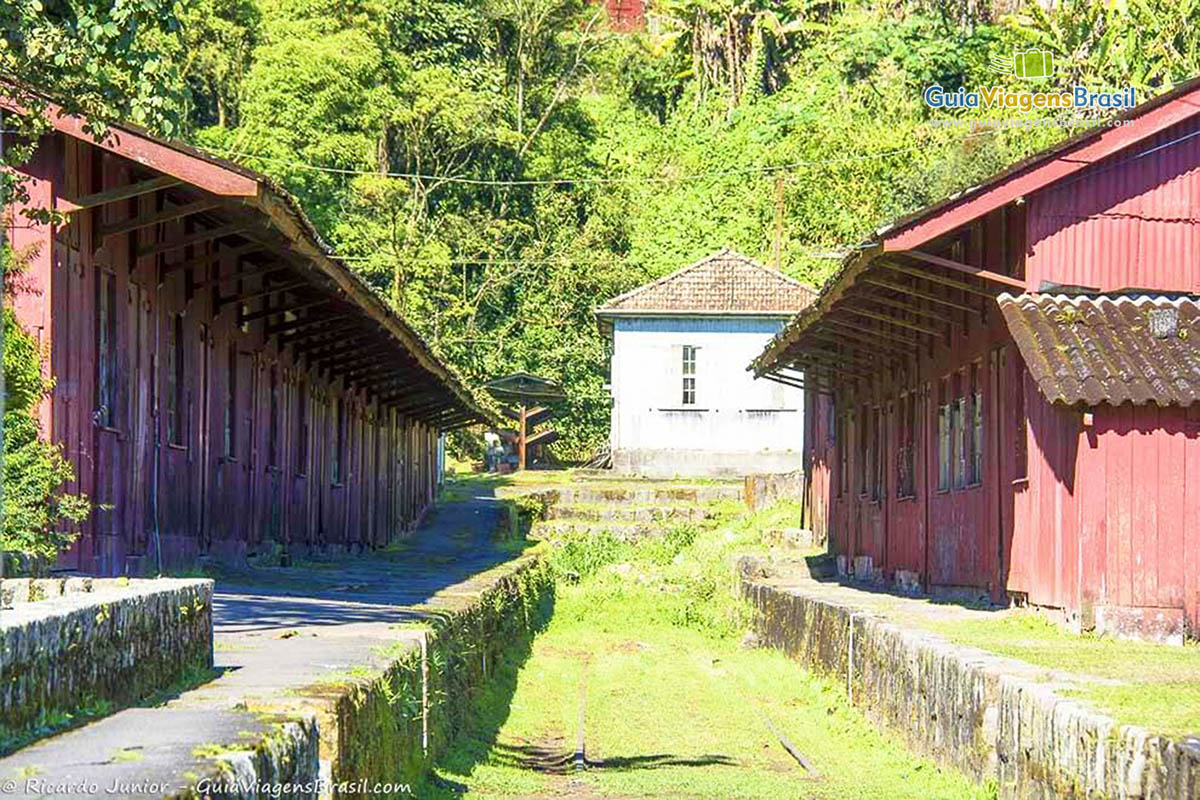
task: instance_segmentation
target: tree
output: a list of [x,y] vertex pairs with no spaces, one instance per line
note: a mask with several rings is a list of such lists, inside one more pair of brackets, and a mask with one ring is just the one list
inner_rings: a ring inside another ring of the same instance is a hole
[[[0,6],[0,75],[11,107],[0,115],[0,140],[15,133],[19,144],[0,148],[0,167],[17,165],[29,158],[47,124],[44,111],[52,100],[67,113],[86,116],[93,136],[104,137],[107,124],[118,119],[129,119],[166,135],[178,131],[178,85],[174,67],[157,54],[154,43],[179,30],[175,4],[166,0],[10,0]],[[43,389],[35,349],[1,301],[0,347],[5,365],[0,372],[0,540],[0,550],[15,549],[32,557],[36,565],[48,563],[70,536],[57,526],[86,514],[86,498],[58,494],[59,487],[71,480],[70,467],[55,447],[41,441],[32,410]],[[23,182],[6,169],[0,182],[0,208],[29,199]],[[0,228],[0,301],[8,295],[6,278],[18,266]],[[28,215],[50,220],[49,209],[26,208]]]

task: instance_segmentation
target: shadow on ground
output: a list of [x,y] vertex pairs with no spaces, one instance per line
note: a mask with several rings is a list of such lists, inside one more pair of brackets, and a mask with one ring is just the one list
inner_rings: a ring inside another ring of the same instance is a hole
[[214,600],[214,627],[218,633],[266,632],[301,626],[326,626],[376,622],[397,623],[424,618],[425,614],[413,607],[431,603],[439,591],[462,582],[518,556],[526,543],[519,532],[507,531],[509,512],[505,502],[494,497],[494,482],[470,482],[455,486],[452,502],[439,503],[411,538],[369,554],[326,561],[303,562],[289,567],[253,567],[223,571],[217,579]]

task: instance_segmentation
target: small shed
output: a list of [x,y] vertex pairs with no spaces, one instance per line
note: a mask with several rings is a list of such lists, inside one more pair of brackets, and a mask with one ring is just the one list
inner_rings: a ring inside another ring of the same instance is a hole
[[600,328],[612,341],[611,388],[613,401],[610,443],[615,470],[658,477],[740,475],[750,471],[788,472],[801,467],[803,391],[768,380],[755,379],[744,365],[781,330],[787,319],[809,304],[816,293],[804,284],[728,248],[611,300],[595,310]]

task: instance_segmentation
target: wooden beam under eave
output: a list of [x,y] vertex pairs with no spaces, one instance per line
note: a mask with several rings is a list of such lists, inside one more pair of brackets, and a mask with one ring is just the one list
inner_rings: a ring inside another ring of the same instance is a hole
[[[335,321],[351,319],[358,320],[359,316],[352,314],[329,314],[318,317],[305,317],[273,324],[266,327],[265,334],[271,336],[282,334],[281,339],[287,339],[292,333],[322,325],[327,325]],[[333,331],[319,331],[320,334],[328,333]],[[349,327],[358,327],[356,324]],[[343,330],[347,326],[341,326]]]
[[789,362],[788,366],[800,366],[802,372],[804,367],[818,367],[860,378],[871,378],[878,372],[872,369],[861,370],[854,367],[818,357],[809,351],[798,354],[784,354],[783,358]]
[[882,297],[873,293],[861,293],[854,295],[853,299],[875,302],[886,307],[909,313],[938,322],[947,322],[954,324],[953,320],[947,317],[896,299]]
[[226,258],[237,258],[264,250],[262,246],[256,243],[251,243],[232,248],[216,249],[207,254],[180,262],[167,264],[162,268],[161,275],[164,279],[174,273],[188,269],[204,267],[217,263]]
[[216,309],[235,302],[244,302],[286,292],[293,292],[300,289],[313,287],[306,279],[272,287],[237,293],[230,295],[217,297],[215,301]]
[[[796,344],[801,348],[801,352],[818,354],[831,359],[843,359],[847,364],[856,365],[870,370],[881,369],[884,363],[873,360],[868,353],[865,358],[861,351],[839,352],[827,348],[832,345],[848,346],[841,343],[820,339],[814,340],[810,338]],[[807,341],[808,346],[804,346]]]
[[[335,324],[326,320],[338,319],[338,314],[320,320],[321,328],[315,319],[307,327],[284,334],[278,334],[280,346],[296,346],[297,352],[314,353],[320,348],[330,347],[332,345],[346,345],[376,336],[377,334],[363,329],[360,319],[355,318],[355,315],[339,315],[352,318],[352,321]],[[290,323],[285,322],[268,326],[267,336],[277,335],[271,329],[277,330]],[[302,348],[298,343],[327,336],[340,337],[324,341],[310,342]]]
[[281,262],[274,262],[269,265],[226,275],[192,284],[193,291],[223,284],[231,281],[265,276],[272,273],[289,269],[291,265]]
[[[381,345],[372,346],[370,342],[379,338],[374,334],[364,334],[345,340],[336,340],[336,346],[320,350],[316,349],[317,345],[313,345],[313,349],[304,353],[308,359],[308,363],[315,366],[322,365],[328,362],[366,351],[379,352],[383,350]],[[323,347],[329,343],[322,343]]]
[[885,361],[902,358],[906,355],[894,350],[887,350],[834,334],[817,331],[809,331],[801,341],[814,341],[845,348],[851,353],[861,358],[876,359]]
[[842,306],[837,306],[822,319],[823,324],[831,325],[840,328],[844,328],[870,336],[882,339],[890,339],[905,344],[916,346],[922,346],[921,340],[899,333],[882,331],[877,328],[870,327],[845,320],[831,318],[830,314],[845,310]]
[[983,317],[983,311],[976,307],[950,300],[932,293],[879,278],[861,277],[862,282],[926,300],[959,310],[973,313]]
[[245,224],[233,223],[214,228],[198,231],[191,234],[163,242],[139,248],[135,256],[139,258],[154,256],[191,245],[195,245],[230,236],[243,234],[248,228]]
[[913,354],[912,347],[901,343],[890,341],[878,334],[871,335],[841,327],[834,328],[835,320],[823,319],[815,323],[810,331],[805,331],[805,336],[815,335],[847,342],[876,351],[904,357]]
[[880,259],[876,263],[882,268],[928,281],[934,283],[963,291],[967,293],[994,300],[997,292],[988,291],[979,287],[938,274],[897,263],[893,261]]
[[941,336],[941,332],[927,327],[868,310],[849,305],[844,302],[838,307],[843,311],[918,332],[930,336]]
[[171,176],[158,176],[153,178],[75,198],[56,198],[56,208],[68,214],[87,209],[134,198],[180,185],[181,181]]
[[214,199],[209,198],[180,206],[176,206],[149,214],[135,217],[101,226],[100,235],[105,237],[123,234],[160,224],[175,221],[192,215],[207,212],[222,205]]
[[333,302],[331,299],[323,299],[297,305],[284,306],[273,308],[269,308],[243,315],[240,318],[240,323],[244,324],[272,316],[288,312],[294,312],[311,308],[318,307]]
[[1016,289],[1020,292],[1024,292],[1026,287],[1023,281],[998,273],[964,264],[950,259],[916,250],[908,250],[901,253],[914,259],[936,266],[949,269],[981,279]]

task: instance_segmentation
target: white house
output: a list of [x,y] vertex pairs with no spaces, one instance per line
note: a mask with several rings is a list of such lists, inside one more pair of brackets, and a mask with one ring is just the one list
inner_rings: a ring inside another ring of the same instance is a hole
[[810,303],[816,294],[810,287],[738,253],[724,249],[691,265],[613,299],[595,310],[600,329],[612,339],[611,388],[613,400],[610,442],[615,470],[657,477],[734,475],[770,471],[785,472],[800,468],[803,436],[803,391],[763,379],[754,379],[746,367],[790,318]]

